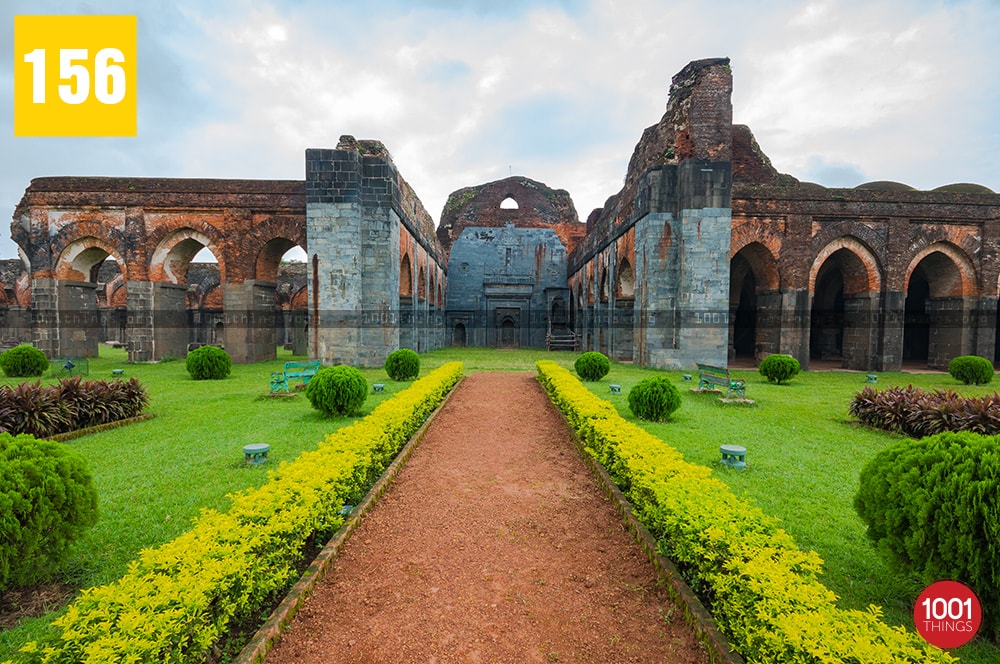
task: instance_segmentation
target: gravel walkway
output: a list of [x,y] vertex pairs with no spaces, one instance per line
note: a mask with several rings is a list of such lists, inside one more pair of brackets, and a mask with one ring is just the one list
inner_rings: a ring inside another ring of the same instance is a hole
[[482,662],[490,664],[536,662],[649,662],[707,664],[708,658],[666,593],[655,585],[655,573],[577,452],[564,423],[532,375],[524,373],[478,373],[465,378],[386,493],[368,513],[277,646],[267,655],[267,664],[335,662]]

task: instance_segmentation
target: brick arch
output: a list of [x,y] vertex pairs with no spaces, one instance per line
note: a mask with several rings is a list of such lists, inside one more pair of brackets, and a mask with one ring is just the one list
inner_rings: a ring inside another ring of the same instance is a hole
[[625,298],[634,298],[635,294],[635,277],[633,268],[628,258],[622,257],[619,261],[616,270],[616,285],[615,292],[618,297]]
[[117,248],[108,241],[92,236],[85,236],[68,243],[60,253],[55,265],[55,279],[78,281],[97,281],[94,272],[107,257],[111,255],[118,264],[122,275],[127,279],[127,266]]
[[812,264],[809,276],[809,292],[814,294],[818,274],[828,259],[839,260],[844,279],[844,293],[880,292],[882,288],[883,276],[881,267],[873,251],[856,237],[844,236],[831,241],[819,251]]
[[758,241],[752,241],[744,244],[736,251],[731,253],[730,265],[739,257],[746,261],[755,279],[758,291],[776,290],[780,289],[780,276],[778,270],[778,263],[774,253],[770,247]]
[[[780,232],[775,232],[774,225],[754,220],[754,221],[734,227],[731,234],[730,251],[730,258],[733,258],[749,245],[757,245],[767,251],[771,257],[781,256],[782,238]],[[777,275],[777,266],[775,262],[775,272]],[[781,284],[773,286],[777,289]]]
[[413,273],[410,255],[408,253],[401,256],[400,267],[400,282],[399,295],[405,297],[411,297],[413,293]]
[[203,232],[189,227],[185,227],[173,231],[157,244],[150,256],[150,277],[152,281],[180,284],[186,282],[188,268],[192,259],[202,248],[209,247],[219,264],[220,281],[226,284],[225,267],[225,256],[215,241]]
[[928,261],[927,271],[934,276],[928,280],[931,290],[929,295],[933,298],[956,296],[972,296],[978,293],[978,282],[975,265],[967,253],[957,246],[948,242],[935,242],[918,251],[911,260],[907,268],[903,287],[908,290],[911,277],[915,269],[924,261]]
[[261,247],[256,256],[254,271],[254,280],[269,282],[276,282],[281,260],[287,251],[298,246],[304,249],[304,247],[294,240],[279,236],[271,239]]

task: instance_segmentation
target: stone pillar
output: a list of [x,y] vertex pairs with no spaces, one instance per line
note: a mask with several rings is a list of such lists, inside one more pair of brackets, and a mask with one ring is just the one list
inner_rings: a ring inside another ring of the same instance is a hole
[[47,357],[54,357],[60,354],[59,349],[59,344],[58,305],[59,307],[57,280],[51,279],[33,278],[31,282],[32,305],[34,337],[33,342],[34,346],[45,352]]
[[859,293],[844,296],[844,321],[842,345],[843,367],[850,370],[867,371],[873,370],[878,364],[879,314],[878,304],[881,298],[879,293]]
[[803,369],[808,369],[810,349],[811,315],[811,297],[808,291],[802,290],[781,290],[780,295],[780,312],[779,316],[780,326],[779,348],[776,352],[790,355],[798,359]]
[[187,286],[170,283],[154,282],[152,286],[153,303],[152,352],[152,359],[157,361],[165,357],[182,358],[186,356],[189,333],[189,324],[186,303]]
[[900,371],[902,367],[905,317],[905,307],[906,293],[899,291],[884,291],[881,295],[881,307],[879,331],[880,339],[880,352],[876,360],[874,369],[878,371]]
[[126,327],[126,346],[130,361],[135,362],[157,361],[165,357],[183,358],[186,354],[189,324],[186,307],[186,286],[169,283],[142,281],[127,281],[126,286],[127,316]]
[[234,363],[252,363],[276,358],[275,332],[276,324],[276,316],[274,304],[276,287],[274,283],[249,280],[239,284],[223,284],[224,328],[226,349]]
[[97,307],[96,294],[97,284],[89,282],[67,281],[57,281],[57,293],[58,305],[57,310],[59,333],[58,355],[86,357],[98,357],[98,339],[100,332],[100,314]]
[[934,298],[929,301],[930,329],[928,356],[928,368],[946,370],[951,359],[957,356],[968,354],[972,346],[973,326],[969,323],[974,298],[951,297],[953,298]]
[[126,332],[126,347],[130,362],[145,362],[154,360],[153,328],[154,330],[153,283],[148,281],[130,281],[126,282],[126,298],[128,314]]
[[644,365],[669,369],[693,368],[696,363],[728,366],[729,250],[731,235],[731,163],[690,159],[677,166],[667,166],[651,169],[643,178],[649,186],[649,212],[635,224],[637,276],[641,275],[645,286],[637,294],[637,325],[644,329],[636,335],[642,345],[639,361]]
[[361,213],[360,188],[361,180],[360,157],[357,152],[342,150],[306,150],[306,176],[307,204],[306,208],[307,242],[310,251],[309,274],[311,308],[310,315],[310,357],[322,360],[324,364],[352,364],[356,363],[360,340],[361,276],[360,251]]
[[973,354],[990,359],[996,364],[998,359],[994,357],[995,353],[997,333],[997,316],[998,298],[991,296],[982,296],[976,299],[977,307],[973,321],[973,325],[975,332],[974,344],[972,350]]

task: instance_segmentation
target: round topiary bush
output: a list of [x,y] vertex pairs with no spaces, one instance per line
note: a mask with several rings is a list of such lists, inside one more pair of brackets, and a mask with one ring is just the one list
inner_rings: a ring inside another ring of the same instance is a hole
[[599,352],[585,352],[576,359],[574,366],[576,372],[582,380],[589,381],[598,381],[609,373],[610,369],[610,360],[603,354]]
[[994,376],[994,366],[988,359],[977,356],[959,356],[954,358],[949,362],[948,371],[951,376],[967,385],[973,384],[978,385],[990,383]]
[[214,346],[202,346],[188,353],[186,360],[186,368],[194,380],[214,380],[226,378],[230,374],[232,366],[231,358],[225,350]]
[[629,391],[627,399],[630,410],[638,418],[650,421],[665,421],[681,406],[681,394],[668,378],[660,376],[653,376],[642,380]]
[[1000,586],[997,575],[1000,568],[1000,521],[996,499],[1000,492],[1000,437],[948,432],[920,439],[900,441],[878,453],[861,471],[859,490],[854,501],[855,508],[867,526],[867,534],[881,552],[908,572],[914,572],[925,584],[942,579],[959,580],[974,589],[983,605],[983,629],[994,638],[1000,635]]
[[44,352],[30,345],[18,345],[0,354],[0,367],[8,377],[34,377],[43,375],[49,368],[49,362]]
[[779,384],[789,380],[800,372],[801,368],[799,361],[795,358],[789,355],[783,354],[773,354],[766,357],[759,365],[759,373],[769,381]]
[[418,376],[420,364],[419,357],[415,351],[407,348],[401,348],[391,353],[387,358],[384,365],[385,370],[390,378],[395,381],[404,381],[413,379]]
[[0,522],[3,535],[0,539],[0,594],[9,586],[26,586],[48,580],[65,558],[71,544],[97,521],[97,493],[83,455],[66,445],[34,438],[25,434],[14,436],[8,433],[0,433]]
[[322,369],[310,379],[305,391],[306,395],[313,407],[322,412],[329,417],[335,415],[343,416],[356,412],[367,398],[368,388],[367,380],[358,369],[348,366],[336,366]]

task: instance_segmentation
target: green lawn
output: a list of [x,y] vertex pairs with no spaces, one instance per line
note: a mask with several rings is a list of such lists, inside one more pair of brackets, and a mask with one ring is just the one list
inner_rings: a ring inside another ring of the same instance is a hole
[[[265,482],[267,468],[244,466],[241,447],[249,443],[270,443],[272,463],[291,459],[314,446],[328,432],[353,420],[327,420],[311,409],[304,395],[288,400],[263,399],[270,372],[292,357],[279,351],[279,361],[234,367],[232,377],[220,382],[190,380],[181,361],[159,364],[126,365],[124,352],[102,350],[102,358],[90,361],[90,378],[110,377],[112,368],[124,368],[126,376],[137,376],[149,389],[154,420],[70,441],[90,459],[100,498],[101,519],[76,549],[66,577],[83,587],[115,580],[139,550],[168,541],[185,530],[203,507],[226,508],[228,493]],[[690,393],[679,372],[666,372],[682,391],[683,405],[668,425],[639,424],[681,451],[690,462],[708,465],[737,492],[780,519],[802,548],[815,549],[826,562],[825,584],[841,598],[841,607],[864,609],[870,604],[883,605],[887,622],[912,627],[911,608],[920,585],[891,569],[870,546],[852,504],[861,467],[879,450],[900,438],[847,423],[847,403],[864,384],[864,373],[802,373],[786,386],[770,385],[754,371],[734,372],[748,383],[747,395],[756,401],[755,407],[723,406],[713,396]],[[496,370],[534,371],[535,359],[551,359],[570,369],[578,354],[455,348],[429,352],[421,356],[421,375],[449,361],[463,360],[467,372]],[[589,385],[596,394],[611,401],[630,420],[626,397],[630,387],[653,371],[613,362],[611,375]],[[878,387],[910,383],[925,388],[946,387],[967,394],[993,393],[992,387],[964,387],[946,374],[880,374]],[[52,615],[0,634],[0,661],[50,622]],[[749,470],[741,472],[719,466],[719,444],[736,443],[747,446]],[[996,647],[978,642],[955,652],[964,661],[985,664],[1000,659]],[[386,394],[369,396],[365,411],[409,385],[391,382],[382,370],[364,370],[370,382],[385,382]],[[621,396],[610,395],[608,384],[622,384]]]
[[[203,508],[226,509],[230,492],[261,485],[267,479],[268,467],[296,457],[302,452],[314,448],[328,432],[352,422],[353,418],[326,419],[313,409],[303,394],[287,399],[260,398],[269,391],[269,372],[281,369],[283,361],[300,358],[279,350],[279,360],[251,365],[234,365],[231,376],[221,381],[193,381],[181,361],[153,364],[127,364],[125,351],[101,348],[101,358],[90,359],[88,379],[112,378],[112,369],[123,368],[125,377],[137,377],[146,387],[150,396],[151,420],[72,440],[67,443],[87,456],[99,495],[99,521],[76,547],[62,579],[83,588],[108,583],[120,577],[141,549],[163,544],[184,532]],[[49,624],[56,614],[44,618],[24,621],[20,627],[0,633],[0,662]],[[385,383],[384,394],[370,394],[361,416],[410,384],[390,381],[382,370],[363,370],[369,381]],[[260,466],[245,466],[242,447],[251,443],[268,443],[270,464]]]

